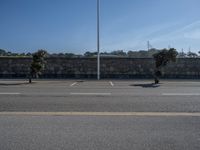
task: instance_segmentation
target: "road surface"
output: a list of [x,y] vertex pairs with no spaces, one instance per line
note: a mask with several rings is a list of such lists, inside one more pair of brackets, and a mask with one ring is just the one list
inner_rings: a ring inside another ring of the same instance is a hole
[[15,149],[19,150],[28,149],[59,150],[63,149],[98,150],[102,149],[107,150],[135,149],[162,150],[200,150],[200,82],[196,80],[191,81],[187,80],[171,81],[167,80],[163,81],[160,85],[156,86],[147,80],[117,80],[89,81],[59,80],[55,81],[45,80],[38,81],[32,84],[28,84],[22,80],[0,80],[0,150]]

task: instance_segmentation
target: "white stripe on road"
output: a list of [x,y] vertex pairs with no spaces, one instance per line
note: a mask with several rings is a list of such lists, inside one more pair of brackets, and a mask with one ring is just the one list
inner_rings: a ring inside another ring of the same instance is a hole
[[200,112],[196,113],[180,112],[0,112],[0,115],[9,115],[7,116],[18,115],[37,116],[127,116],[150,117],[175,117],[179,116],[188,117],[200,117]]
[[92,95],[90,96],[96,95],[100,95],[105,96],[103,95],[108,96],[112,94],[110,93],[70,93],[70,95]]
[[72,87],[78,83],[76,82],[75,82],[70,85]]
[[163,96],[200,96],[200,93],[162,93]]
[[0,95],[20,95],[22,93],[0,93]]
[[109,82],[112,87],[114,86],[113,82],[111,81]]

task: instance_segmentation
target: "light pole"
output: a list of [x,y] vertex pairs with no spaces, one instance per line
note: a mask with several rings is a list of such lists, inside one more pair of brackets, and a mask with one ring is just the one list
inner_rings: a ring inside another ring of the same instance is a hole
[[100,80],[100,32],[99,34],[100,29],[98,28],[100,28],[99,24],[100,20],[99,21],[100,16],[99,18],[100,12],[100,0],[97,0],[97,79]]

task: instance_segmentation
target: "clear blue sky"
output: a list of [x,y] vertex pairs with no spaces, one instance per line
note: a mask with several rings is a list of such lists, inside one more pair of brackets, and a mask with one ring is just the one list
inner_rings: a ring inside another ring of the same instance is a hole
[[[96,0],[0,0],[0,48],[13,51],[11,52],[32,52],[38,49],[45,49],[51,52],[67,52],[82,53],[88,50],[92,51],[96,51]],[[146,49],[146,42],[149,40],[152,46],[158,48],[164,48],[170,46],[178,49],[180,51],[183,47],[186,53],[189,47],[194,51],[200,51],[200,0],[101,0],[101,51],[109,51],[122,49],[125,50],[131,50]]]

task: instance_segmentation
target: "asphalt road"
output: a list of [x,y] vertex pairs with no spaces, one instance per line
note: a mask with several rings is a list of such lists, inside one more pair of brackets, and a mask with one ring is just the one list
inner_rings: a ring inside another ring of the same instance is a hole
[[[14,111],[53,112],[62,111],[83,112],[200,112],[200,81],[195,81],[191,82],[187,81],[179,82],[169,82],[165,81],[160,85],[158,87],[151,84],[151,81],[99,81],[101,82],[93,81],[78,82],[69,80],[71,81],[39,81],[31,85],[22,83],[25,81],[12,82],[0,81],[0,111]],[[109,83],[112,82],[112,85]]]
[[43,117],[39,116],[22,116],[18,117],[14,116],[0,116],[0,149],[3,150],[33,150],[37,149],[48,150],[61,150],[65,149],[74,150],[130,150],[134,149],[139,150],[200,150],[200,119],[195,117],[128,117],[118,116],[114,117],[106,116],[66,116],[47,116]]
[[62,111],[89,112],[200,112],[200,82],[196,81],[197,82],[169,82],[165,81],[157,87],[153,85],[152,86],[150,81],[112,81],[112,86],[109,81],[99,81],[101,82],[93,81],[80,82],[72,81],[40,81],[31,85],[22,83],[25,83],[21,81],[8,83],[1,81],[0,88],[0,111],[31,111],[44,112],[42,111],[51,112]]
[[[198,80],[188,81],[184,80],[180,81],[164,81],[158,86],[154,86],[149,80],[141,81],[127,80],[111,81],[107,80],[99,81],[75,81],[71,80],[49,81],[38,81],[33,84],[28,84],[21,80],[17,81],[1,80],[0,83],[0,149],[5,150],[15,149],[18,150],[28,149],[59,150],[63,149],[98,150],[102,149],[107,150],[128,150],[132,149],[145,150],[200,150],[200,83]],[[128,115],[124,114],[131,113]]]

